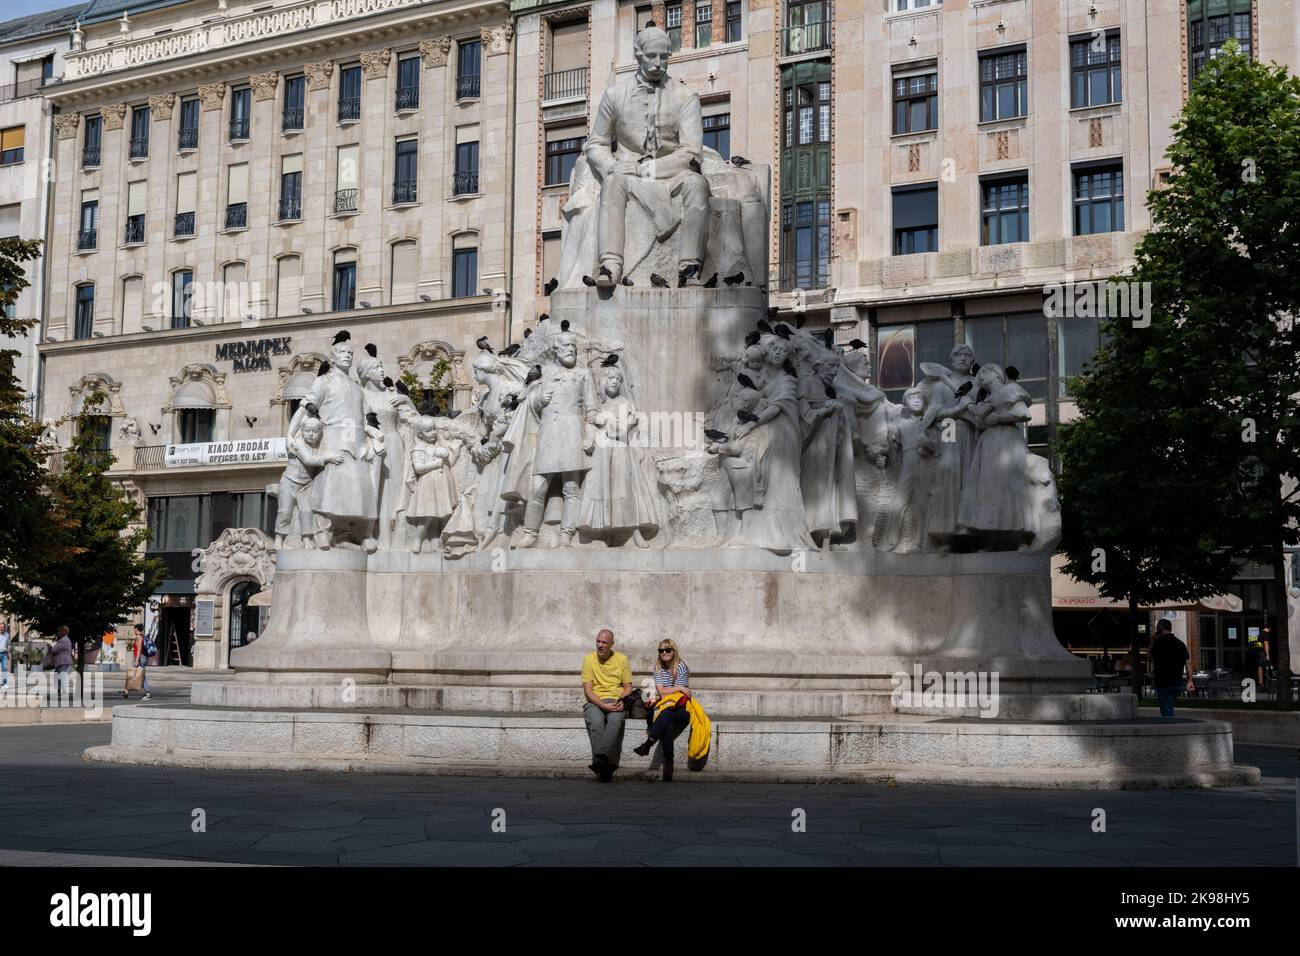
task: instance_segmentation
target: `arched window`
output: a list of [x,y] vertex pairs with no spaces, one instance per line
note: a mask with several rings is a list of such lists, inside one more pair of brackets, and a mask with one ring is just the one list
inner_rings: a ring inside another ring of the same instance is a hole
[[232,649],[245,646],[256,638],[261,628],[261,608],[248,603],[261,589],[256,581],[240,581],[231,588],[229,605],[228,624],[229,647]]

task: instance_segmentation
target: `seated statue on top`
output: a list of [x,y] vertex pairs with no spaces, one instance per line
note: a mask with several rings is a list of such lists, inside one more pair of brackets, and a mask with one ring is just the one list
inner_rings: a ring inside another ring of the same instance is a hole
[[714,272],[726,276],[742,274],[754,285],[765,285],[767,268],[768,169],[726,160],[704,146],[700,97],[666,72],[671,46],[667,33],[653,26],[641,30],[635,42],[638,73],[604,92],[583,155],[574,170],[569,199],[562,211],[566,223],[557,282],[559,288],[577,288],[585,284],[609,289],[619,284],[649,286],[652,273],[687,286],[705,284]]

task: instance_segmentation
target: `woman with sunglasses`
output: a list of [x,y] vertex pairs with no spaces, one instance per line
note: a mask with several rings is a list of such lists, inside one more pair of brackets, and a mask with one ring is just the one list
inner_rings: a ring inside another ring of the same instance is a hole
[[[650,725],[647,740],[633,751],[641,756],[648,756],[655,743],[662,743],[663,755],[663,779],[670,782],[673,778],[673,743],[676,738],[689,723],[691,717],[685,707],[679,704],[659,712]],[[657,693],[661,697],[670,693],[681,693],[683,702],[690,698],[689,681],[689,670],[680,656],[673,640],[666,638],[661,640],[658,647],[657,668],[654,675]]]

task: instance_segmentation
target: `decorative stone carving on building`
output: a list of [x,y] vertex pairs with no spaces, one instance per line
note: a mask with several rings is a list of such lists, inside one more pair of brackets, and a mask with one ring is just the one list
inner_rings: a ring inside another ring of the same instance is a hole
[[128,104],[122,103],[115,103],[101,107],[100,111],[104,130],[120,130],[123,126]]
[[119,427],[119,436],[123,444],[134,445],[140,445],[143,439],[139,426],[135,418],[127,418]]
[[310,63],[304,65],[304,72],[307,78],[307,86],[309,90],[319,90],[328,89],[334,69],[334,63],[331,59]]
[[498,26],[481,28],[480,34],[484,52],[490,55],[507,54],[513,34],[513,28],[511,24],[507,23]]
[[125,417],[126,413],[120,396],[121,385],[105,372],[93,372],[83,376],[76,384],[69,387],[71,399],[67,418],[75,417],[80,411],[82,399],[97,391],[103,393],[107,398],[109,404],[102,410],[112,417]]
[[419,49],[427,68],[446,66],[452,44],[451,37],[441,36],[430,39],[420,41]]
[[184,367],[178,375],[170,377],[170,387],[168,396],[162,408],[163,413],[171,413],[174,409],[174,403],[180,390],[188,383],[195,382],[206,384],[211,390],[214,407],[228,408],[232,405],[226,391],[226,373],[219,372],[213,365],[197,363]]
[[1000,160],[1010,158],[1010,135],[1008,130],[997,131],[996,138],[996,158]]
[[271,539],[259,529],[245,528],[227,528],[200,556],[201,571],[195,585],[198,593],[220,594],[231,581],[237,578],[251,578],[264,588],[272,583],[275,567],[275,551]]
[[325,360],[325,356],[320,353],[311,352],[294,355],[287,366],[281,366],[278,370],[278,380],[271,399],[271,405],[282,405],[285,401],[285,390],[292,379],[296,376],[304,374],[314,375],[320,368],[321,363]]
[[249,80],[255,99],[260,101],[274,98],[278,84],[279,74],[275,71],[252,74]]
[[221,109],[226,89],[226,84],[222,83],[198,85],[198,93],[202,110],[207,111]]
[[472,387],[465,368],[465,354],[463,350],[455,349],[446,342],[438,340],[426,340],[415,345],[406,354],[398,357],[399,376],[409,372],[419,375],[421,365],[434,363],[441,359],[446,359],[450,367],[448,378],[444,380],[443,387],[452,388],[457,394],[469,391]]
[[381,50],[364,52],[360,55],[360,61],[363,74],[367,79],[381,79],[387,76],[388,68],[391,58],[391,49],[386,48]]
[[59,140],[75,138],[80,118],[79,114],[75,113],[58,114],[53,117],[54,124],[56,129]]
[[909,172],[915,172],[920,170],[921,166],[921,150],[919,142],[908,145],[908,168]]
[[176,97],[172,92],[150,96],[148,100],[151,118],[155,121],[164,120],[171,120]]
[[1099,147],[1104,145],[1103,138],[1103,126],[1101,118],[1095,117],[1091,119],[1089,126],[1089,147]]

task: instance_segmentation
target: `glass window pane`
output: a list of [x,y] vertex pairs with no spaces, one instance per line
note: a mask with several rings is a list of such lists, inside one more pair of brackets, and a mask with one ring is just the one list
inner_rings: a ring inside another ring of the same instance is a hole
[[914,385],[916,345],[916,327],[911,325],[896,326],[881,326],[878,331],[877,385],[882,389],[904,389]]
[[1002,316],[990,316],[988,317],[968,318],[965,323],[966,341],[972,347],[976,362],[993,362],[999,364],[1003,364],[1002,335]]

